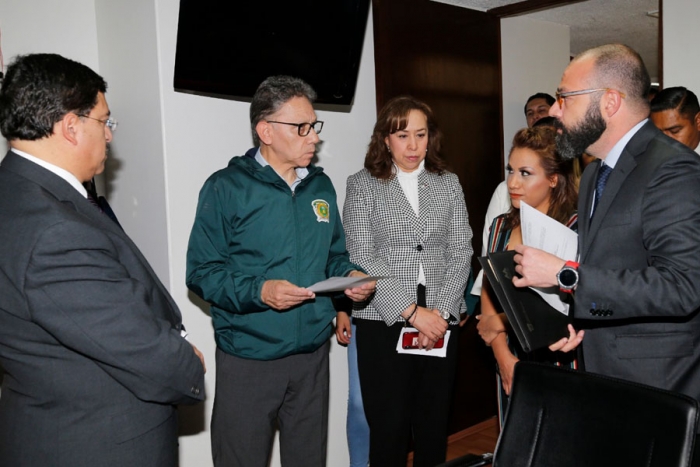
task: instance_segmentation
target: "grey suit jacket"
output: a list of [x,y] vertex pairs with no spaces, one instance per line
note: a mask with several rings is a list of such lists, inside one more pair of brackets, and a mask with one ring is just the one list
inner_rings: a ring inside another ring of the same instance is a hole
[[94,207],[66,181],[47,170],[11,152],[0,164],[0,345],[0,361],[5,371],[0,402],[0,466],[124,467],[128,465],[149,466],[177,465],[177,427],[174,403],[193,403],[204,398],[202,366],[189,343],[180,336],[181,318],[179,310],[136,246],[116,224]]
[[700,400],[700,218],[700,158],[691,150],[664,135],[649,121],[630,140],[611,174],[593,218],[582,213],[590,213],[599,164],[597,160],[586,168],[580,184],[579,217],[580,282],[575,293],[575,316],[586,332],[583,342],[584,365],[587,370],[681,392]]
[[440,175],[424,171],[418,176],[419,196],[419,217],[415,214],[397,179],[382,181],[372,176],[364,169],[348,178],[343,218],[347,246],[351,261],[361,266],[369,275],[390,277],[378,282],[376,292],[369,304],[354,304],[353,316],[366,319],[383,320],[389,325],[401,320],[400,313],[415,302],[419,266],[422,262],[426,281],[426,302],[429,307],[447,311],[457,319],[461,310],[465,312],[464,293],[473,252],[471,244],[472,235],[462,189],[457,176],[451,173]]

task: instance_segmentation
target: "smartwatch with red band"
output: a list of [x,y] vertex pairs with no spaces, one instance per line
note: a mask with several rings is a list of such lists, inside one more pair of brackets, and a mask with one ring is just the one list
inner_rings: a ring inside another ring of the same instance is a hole
[[579,281],[579,275],[578,271],[579,263],[572,261],[567,261],[560,271],[557,274],[557,281],[561,291],[565,293],[572,293]]

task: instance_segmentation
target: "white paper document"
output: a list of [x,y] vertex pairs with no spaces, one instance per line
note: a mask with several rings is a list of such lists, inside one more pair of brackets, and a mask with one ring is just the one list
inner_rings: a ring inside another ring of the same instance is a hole
[[[524,245],[540,249],[566,260],[577,260],[578,246],[578,236],[576,232],[543,213],[521,201],[520,209],[522,240]],[[532,287],[530,288],[535,291],[551,306],[562,313],[568,316],[570,306],[559,298],[558,287],[544,289]]]
[[565,260],[574,260],[577,258],[578,246],[578,237],[577,233],[559,222],[525,203],[521,202],[520,212],[521,220],[521,227],[523,244],[529,246],[543,250]]
[[333,292],[343,291],[349,288],[353,288],[358,287],[365,283],[385,278],[380,276],[369,276],[367,277],[332,277],[314,284],[306,288],[316,293]]
[[446,358],[447,347],[451,331],[446,331],[444,338],[444,343],[441,348],[434,348],[430,350],[420,349],[408,349],[404,348],[404,335],[407,333],[418,333],[417,329],[410,327],[403,327],[397,343],[397,352],[403,354],[409,354]]

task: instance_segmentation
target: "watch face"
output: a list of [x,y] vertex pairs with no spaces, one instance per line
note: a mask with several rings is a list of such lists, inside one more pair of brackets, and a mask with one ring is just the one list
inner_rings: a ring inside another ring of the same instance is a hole
[[448,320],[450,319],[450,313],[446,311],[440,311],[440,314],[443,319]]
[[575,270],[569,268],[565,268],[560,271],[559,280],[562,286],[567,287],[572,287],[577,284],[578,275]]

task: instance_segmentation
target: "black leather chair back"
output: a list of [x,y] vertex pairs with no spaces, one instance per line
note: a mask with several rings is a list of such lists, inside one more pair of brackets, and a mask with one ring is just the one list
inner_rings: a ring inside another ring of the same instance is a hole
[[494,467],[689,467],[691,463],[698,422],[698,402],[684,395],[600,375],[528,362],[521,362],[516,365],[512,395],[494,457]]

